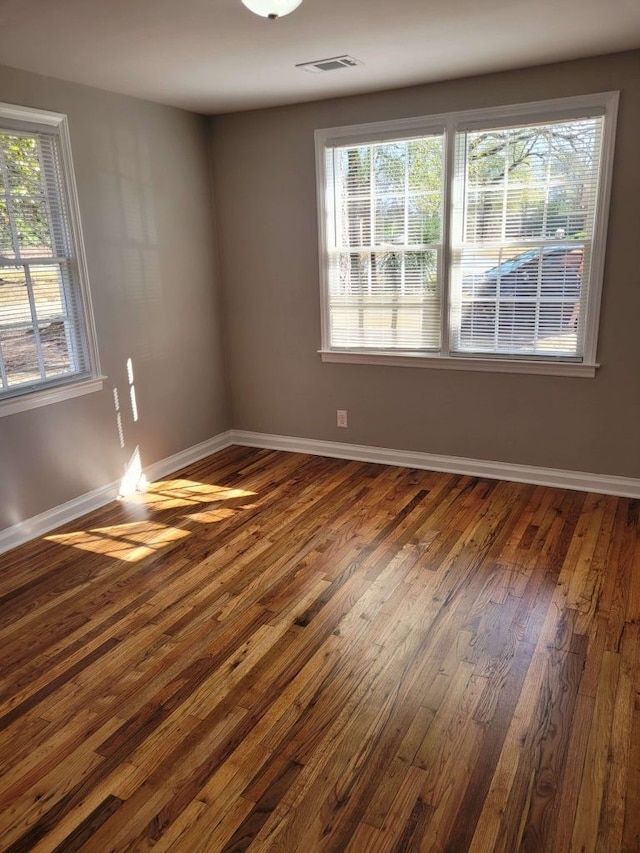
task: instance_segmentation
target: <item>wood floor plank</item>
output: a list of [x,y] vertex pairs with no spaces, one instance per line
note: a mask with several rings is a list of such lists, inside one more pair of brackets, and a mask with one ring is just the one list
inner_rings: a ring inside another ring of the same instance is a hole
[[234,446],[34,542],[0,557],[0,850],[6,851],[141,851],[285,853],[410,853],[638,851],[640,836],[640,501],[455,475]]
[[625,625],[620,645],[620,663],[619,678],[616,690],[607,765],[605,784],[599,825],[597,846],[601,849],[619,849],[622,845],[627,786],[627,779],[630,767],[632,727],[635,696],[633,673],[639,659],[640,626],[636,623]]
[[[629,764],[627,770],[626,788],[624,801],[623,834],[621,849],[627,853],[640,849],[640,810],[636,806],[640,797],[640,709],[636,700],[632,718],[632,728],[630,742]],[[636,673],[640,667],[637,661],[634,668]],[[638,692],[637,685],[634,692]]]
[[[521,814],[521,849],[529,851],[553,850],[558,818],[563,819],[553,807],[560,790],[565,769],[570,726],[577,699],[580,674],[584,663],[584,657],[576,653],[553,649],[548,655],[544,676],[536,709],[535,719],[527,738],[526,747],[530,760],[520,768],[520,783],[521,799],[519,803],[514,790],[510,796],[507,808],[511,807],[512,823]],[[502,835],[506,842],[510,836],[504,826]]]
[[596,697],[594,710],[585,759],[585,764],[588,768],[588,773],[583,776],[579,793],[572,842],[574,848],[593,852],[597,847],[597,839],[605,786],[615,698],[619,681],[620,655],[605,651],[600,672],[599,690]]

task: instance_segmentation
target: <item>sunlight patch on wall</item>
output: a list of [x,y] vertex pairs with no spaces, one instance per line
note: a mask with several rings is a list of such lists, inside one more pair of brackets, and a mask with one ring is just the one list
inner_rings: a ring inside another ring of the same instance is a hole
[[134,453],[125,467],[125,473],[120,484],[119,497],[125,497],[140,492],[144,492],[148,484],[145,476],[142,470],[142,466],[139,447],[136,447]]
[[116,423],[120,447],[124,449],[125,445],[124,430],[123,428],[122,415],[120,408],[118,389],[114,387],[113,389],[114,405],[116,413]]

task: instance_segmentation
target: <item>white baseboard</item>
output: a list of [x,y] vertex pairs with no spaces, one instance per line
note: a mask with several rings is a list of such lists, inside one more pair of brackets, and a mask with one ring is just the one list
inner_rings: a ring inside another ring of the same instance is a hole
[[226,448],[233,444],[232,432],[229,430],[214,437],[143,468],[149,483],[161,479],[178,470]]
[[0,554],[45,534],[66,523],[103,506],[118,497],[119,481],[87,492],[72,500],[37,515],[24,520],[0,532]]
[[[626,477],[562,470],[393,449],[267,434],[238,430],[229,430],[199,444],[145,467],[144,471],[150,482],[163,478],[184,467],[234,444],[238,445],[416,468],[600,493],[640,499],[640,480]],[[91,491],[0,532],[0,554],[7,551],[105,505],[118,497],[119,481]]]
[[426,452],[396,450],[385,448],[266,434],[237,430],[231,430],[231,438],[233,444],[288,451],[339,458],[431,470],[563,488],[634,498],[640,498],[640,480],[625,477],[556,469],[425,453]]
[[[119,481],[88,492],[70,501],[14,525],[0,532],[0,554],[5,552],[37,537],[43,536],[53,530],[109,503],[117,498],[120,485]],[[190,464],[232,445],[231,432],[227,431],[178,453],[145,467],[145,475],[149,481],[158,480]]]

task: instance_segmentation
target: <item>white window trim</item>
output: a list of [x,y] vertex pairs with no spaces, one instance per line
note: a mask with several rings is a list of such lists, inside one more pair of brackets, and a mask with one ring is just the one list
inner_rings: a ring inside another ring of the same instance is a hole
[[34,126],[38,125],[55,128],[59,137],[63,188],[66,195],[71,232],[77,265],[84,324],[89,362],[89,374],[66,378],[59,383],[41,383],[22,389],[16,388],[16,394],[0,399],[0,417],[101,390],[106,378],[101,373],[89,284],[89,278],[83,238],[67,116],[60,113],[0,102],[0,120],[6,119]]
[[[427,116],[315,130],[315,141],[321,305],[321,346],[319,353],[323,362],[360,364],[585,377],[594,377],[599,366],[596,357],[612,179],[619,92],[613,91],[565,98],[470,110]],[[451,255],[450,222],[452,180],[456,133],[465,130],[501,125],[506,119],[531,123],[582,116],[587,110],[605,116],[599,190],[596,208],[590,284],[586,307],[584,355],[580,361],[560,358],[548,360],[541,356],[480,358],[474,355],[450,355],[448,336],[449,271]],[[370,144],[384,140],[429,134],[444,130],[446,139],[443,234],[442,353],[394,352],[390,350],[348,350],[331,347],[329,335],[329,292],[326,233],[327,217],[325,159],[325,147],[355,143]]]
[[5,399],[0,404],[0,417],[11,415],[19,412],[33,409],[53,403],[102,390],[106,377],[101,376],[94,378],[77,380],[61,386],[51,386],[15,397]]

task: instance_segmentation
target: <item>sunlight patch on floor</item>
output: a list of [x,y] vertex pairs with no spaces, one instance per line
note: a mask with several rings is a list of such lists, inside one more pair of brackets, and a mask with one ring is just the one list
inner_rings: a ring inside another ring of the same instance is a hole
[[55,534],[45,537],[45,540],[130,562],[136,562],[152,554],[161,548],[173,543],[190,535],[190,531],[164,525],[157,522],[144,521],[121,524],[64,534]]
[[239,498],[253,496],[257,493],[237,488],[230,488],[202,483],[185,479],[173,479],[150,483],[144,492],[136,492],[122,499],[128,503],[146,506],[155,510],[160,510],[195,506],[205,503],[214,503]]
[[[128,562],[136,562],[149,556],[159,550],[191,535],[188,523],[185,529],[149,520],[139,520],[114,525],[46,536],[45,540]],[[178,522],[173,515],[172,520],[178,524],[182,521],[205,525],[219,523],[232,517],[241,509],[251,508],[254,504],[233,508],[221,506],[223,501],[254,496],[256,492],[207,484],[185,479],[176,479],[150,483],[145,492],[135,492],[120,499],[122,503],[131,504],[157,511],[185,508],[195,510],[182,516]]]
[[202,524],[213,523],[224,520],[233,516],[237,513],[235,510],[227,508],[215,508],[217,509],[205,510],[200,512],[190,513],[183,517]]

